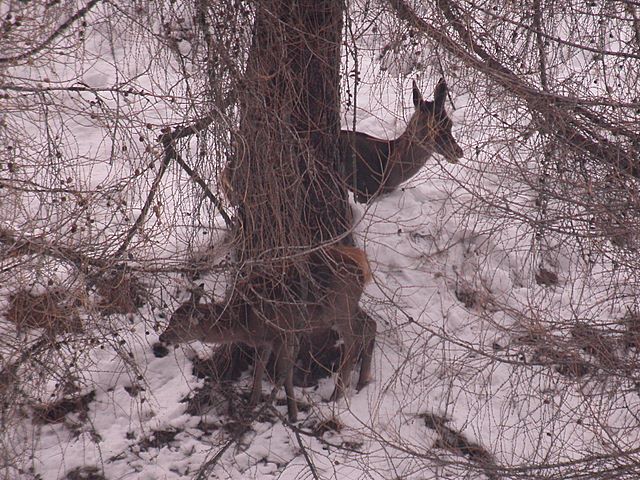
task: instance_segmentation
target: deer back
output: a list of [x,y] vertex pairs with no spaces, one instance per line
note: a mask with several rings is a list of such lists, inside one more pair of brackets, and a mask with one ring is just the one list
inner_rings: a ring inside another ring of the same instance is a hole
[[344,130],[340,132],[340,158],[346,173],[345,179],[349,188],[356,193],[356,200],[365,203],[378,193],[387,193],[396,189],[399,184],[410,179],[421,169],[434,152],[441,155],[449,162],[456,163],[464,154],[452,134],[452,122],[446,111],[445,106],[448,90],[445,80],[441,78],[434,90],[434,101],[425,101],[415,82],[413,82],[413,101],[415,110],[403,134],[393,140],[383,140],[358,132],[352,132]]

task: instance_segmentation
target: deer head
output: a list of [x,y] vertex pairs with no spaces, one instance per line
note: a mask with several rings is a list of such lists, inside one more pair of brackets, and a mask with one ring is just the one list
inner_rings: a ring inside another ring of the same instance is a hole
[[434,101],[425,101],[422,96],[414,80],[413,83],[413,102],[416,110],[410,121],[407,129],[417,142],[431,148],[451,163],[457,163],[463,155],[463,150],[457,143],[452,134],[452,122],[445,110],[445,106],[448,90],[445,80],[441,77],[434,90]]
[[211,303],[201,304],[200,299],[202,295],[201,289],[193,290],[189,299],[178,307],[172,315],[168,325],[158,339],[165,344],[172,344],[183,343],[197,340],[205,342],[228,343],[233,341],[231,329],[230,307],[223,303]]

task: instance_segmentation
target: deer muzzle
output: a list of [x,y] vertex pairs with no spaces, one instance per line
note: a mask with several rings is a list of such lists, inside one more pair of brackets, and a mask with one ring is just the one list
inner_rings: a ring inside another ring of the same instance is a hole
[[169,345],[172,343],[174,343],[171,335],[167,334],[169,333],[165,331],[159,337],[159,341],[165,344]]
[[453,144],[449,148],[445,157],[448,162],[454,164],[458,163],[459,159],[463,157],[464,153],[461,147],[457,144]]

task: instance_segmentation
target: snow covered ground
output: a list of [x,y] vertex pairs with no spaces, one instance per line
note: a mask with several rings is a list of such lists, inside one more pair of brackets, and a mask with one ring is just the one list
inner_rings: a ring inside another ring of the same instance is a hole
[[[514,468],[538,463],[579,461],[586,453],[605,454],[609,445],[637,446],[639,430],[629,428],[637,420],[629,405],[637,402],[637,391],[609,390],[616,379],[605,380],[556,371],[564,363],[552,357],[533,360],[535,348],[554,345],[542,326],[536,341],[517,340],[533,333],[517,314],[527,312],[534,300],[538,312],[551,311],[571,317],[571,298],[576,283],[560,283],[552,287],[537,285],[531,268],[521,262],[510,245],[465,224],[466,214],[461,208],[441,168],[464,169],[433,163],[425,171],[427,178],[372,205],[361,219],[359,240],[371,259],[376,281],[367,288],[363,307],[379,322],[373,384],[335,403],[327,402],[333,382],[324,379],[318,388],[297,389],[298,398],[310,405],[294,431],[266,411],[237,439],[222,406],[205,416],[186,415],[184,399],[204,383],[191,374],[191,348],[180,348],[159,359],[151,349],[158,335],[149,328],[154,314],[148,310],[130,319],[120,331],[124,350],[131,353],[129,365],[111,348],[93,350],[87,355],[84,382],[95,394],[83,419],[71,415],[64,422],[41,426],[35,429],[33,471],[43,478],[59,478],[76,468],[97,467],[108,478],[173,479],[197,478],[196,473],[211,460],[210,478],[309,478],[311,465],[319,478],[483,478],[491,478],[494,465]],[[248,372],[234,388],[247,391],[250,387]],[[195,344],[196,353],[206,354],[208,347]],[[285,402],[277,402],[280,415],[286,415]],[[603,444],[602,431],[607,431],[607,444]],[[136,366],[138,377],[132,375],[131,364]],[[322,425],[335,425],[323,432]]]

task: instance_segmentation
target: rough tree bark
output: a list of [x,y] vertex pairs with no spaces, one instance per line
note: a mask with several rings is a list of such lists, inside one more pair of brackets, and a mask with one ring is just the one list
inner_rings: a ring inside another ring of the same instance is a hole
[[241,199],[239,216],[242,224],[240,254],[243,259],[267,259],[271,261],[295,254],[345,234],[348,230],[346,192],[333,174],[337,165],[337,137],[339,130],[339,59],[343,3],[339,0],[306,0],[298,2],[287,0],[263,0],[257,3],[252,47],[247,66],[240,107],[241,113],[240,134],[236,142],[238,153],[233,167],[232,184]]

